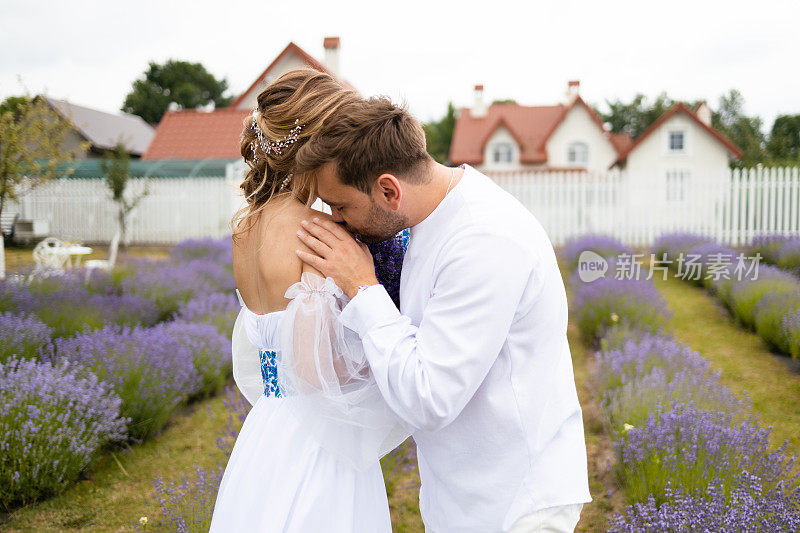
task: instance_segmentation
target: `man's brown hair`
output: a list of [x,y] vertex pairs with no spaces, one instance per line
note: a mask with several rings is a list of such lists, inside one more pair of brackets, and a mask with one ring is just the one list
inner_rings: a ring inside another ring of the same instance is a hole
[[325,126],[312,137],[297,153],[295,172],[300,173],[313,172],[329,162],[335,161],[338,176],[342,183],[352,186],[369,195],[376,180],[381,174],[389,173],[411,183],[421,183],[426,181],[425,164],[431,159],[426,150],[426,137],[421,125],[405,108],[394,105],[387,97],[372,97],[341,105],[326,121]]

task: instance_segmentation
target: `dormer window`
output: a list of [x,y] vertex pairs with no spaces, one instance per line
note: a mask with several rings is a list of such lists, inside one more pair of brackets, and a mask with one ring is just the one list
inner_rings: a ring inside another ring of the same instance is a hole
[[669,131],[669,150],[672,152],[683,152],[685,149],[685,136],[683,131]]
[[492,150],[492,159],[494,163],[512,163],[513,153],[513,146],[509,143],[503,142],[494,144]]
[[583,142],[573,142],[568,145],[567,161],[571,165],[588,165],[588,145]]

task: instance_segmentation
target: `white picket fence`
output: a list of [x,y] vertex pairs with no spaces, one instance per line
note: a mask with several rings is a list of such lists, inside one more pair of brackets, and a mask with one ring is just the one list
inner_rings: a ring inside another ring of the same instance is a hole
[[727,245],[738,246],[750,243],[754,235],[766,233],[800,235],[800,168],[754,168],[743,170],[726,171],[717,175],[672,174],[633,176],[618,171],[605,173],[507,171],[486,173],[502,187],[521,201],[541,222],[554,245],[560,245],[573,237],[590,233],[610,234],[629,245],[648,245],[663,232],[684,231],[706,234]]
[[[800,235],[800,168],[760,168],[743,171],[726,171],[717,175],[670,175],[630,176],[624,172],[601,173],[508,171],[486,173],[531,210],[547,231],[553,244],[560,245],[572,237],[589,233],[610,234],[631,245],[648,245],[661,233],[669,231],[690,231],[710,235],[722,243],[734,246],[749,243],[755,234],[772,233]],[[242,202],[238,187],[244,168],[240,163],[229,164],[224,177],[148,178],[151,192],[131,215],[128,243],[147,244],[172,244],[184,239],[229,234],[229,223],[234,211]],[[67,178],[39,187],[23,197],[13,209],[19,210],[23,218],[48,220],[53,235],[63,239],[90,243],[109,242],[116,229],[116,208],[102,179],[79,179]],[[130,192],[135,193],[143,188],[145,179],[132,180]]]
[[[188,238],[217,237],[230,233],[229,225],[233,210],[232,206],[236,196],[236,185],[224,176],[219,177],[141,178],[132,179],[126,192],[133,195],[143,190],[146,184],[150,192],[130,214],[127,234],[129,244],[172,244]],[[25,219],[48,219],[52,235],[62,239],[87,243],[102,243],[110,241],[117,228],[117,206],[111,199],[109,190],[101,178],[65,178],[37,187],[18,201],[16,208]]]

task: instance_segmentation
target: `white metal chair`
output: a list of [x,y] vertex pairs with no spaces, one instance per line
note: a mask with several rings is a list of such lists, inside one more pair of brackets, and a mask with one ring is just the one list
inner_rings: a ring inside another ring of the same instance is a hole
[[29,279],[36,277],[46,277],[63,274],[68,257],[64,244],[61,240],[54,237],[48,237],[41,241],[35,246],[32,254],[35,262],[35,269],[30,273]]
[[97,269],[105,270],[107,272],[112,270],[115,264],[117,256],[119,244],[121,236],[118,230],[113,237],[109,246],[108,259],[104,260],[88,260],[84,262],[84,267],[86,271],[86,280],[88,280],[91,274],[92,270]]

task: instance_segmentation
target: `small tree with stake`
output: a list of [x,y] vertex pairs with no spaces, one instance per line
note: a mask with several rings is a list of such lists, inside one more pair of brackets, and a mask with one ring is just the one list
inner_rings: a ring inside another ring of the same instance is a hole
[[[69,174],[71,169],[64,170],[62,165],[71,162],[89,148],[89,143],[83,143],[70,150],[64,149],[65,137],[72,128],[71,124],[52,110],[42,98],[32,98],[28,96],[17,96],[6,99],[0,106],[0,215],[5,207],[7,201],[16,199],[38,185],[49,181],[61,175]],[[5,278],[5,258],[2,238],[0,238],[0,279]]]
[[120,242],[124,245],[127,241],[127,224],[129,215],[133,210],[149,193],[149,183],[145,183],[144,190],[132,196],[126,196],[125,194],[130,177],[130,163],[128,154],[123,144],[118,143],[114,149],[106,151],[101,166],[105,179],[106,184],[111,192],[112,200],[118,205],[117,217],[120,234]]

